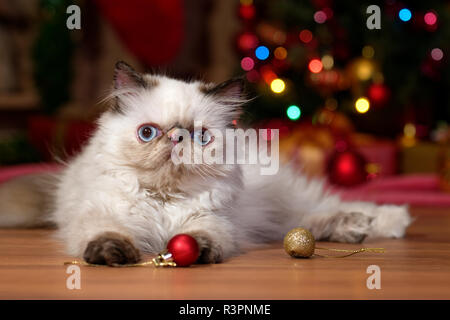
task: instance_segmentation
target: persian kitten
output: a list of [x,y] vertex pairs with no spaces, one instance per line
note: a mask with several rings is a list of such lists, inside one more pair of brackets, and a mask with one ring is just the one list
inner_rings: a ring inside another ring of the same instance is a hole
[[[220,141],[206,131],[214,129],[221,131],[231,127],[232,121],[240,116],[240,108],[245,101],[241,80],[230,80],[218,85],[197,82],[186,82],[162,76],[138,73],[124,62],[117,62],[110,106],[99,119],[97,129],[81,153],[71,160],[57,176],[53,187],[46,187],[47,174],[29,175],[4,183],[0,188],[0,226],[7,227],[37,226],[49,223],[56,224],[58,237],[65,243],[68,254],[83,257],[87,262],[101,264],[118,264],[135,263],[140,260],[140,252],[157,253],[164,249],[169,239],[179,233],[191,234],[198,242],[201,250],[198,262],[217,263],[254,245],[282,239],[284,234],[293,227],[301,226],[310,230],[316,239],[351,243],[360,242],[367,237],[402,237],[411,220],[406,206],[378,205],[366,202],[344,202],[337,196],[324,193],[322,181],[308,179],[286,166],[273,175],[260,175],[259,165],[219,164],[175,164],[171,157],[173,148],[181,144],[188,145],[198,144],[204,149],[219,147]],[[194,121],[201,121],[203,127],[199,132],[194,130]],[[193,132],[192,137],[180,134],[183,130]]]

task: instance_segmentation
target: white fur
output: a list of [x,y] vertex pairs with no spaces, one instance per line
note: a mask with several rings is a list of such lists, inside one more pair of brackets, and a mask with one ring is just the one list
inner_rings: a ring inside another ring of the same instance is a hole
[[[317,239],[329,239],[339,241],[356,241],[359,235],[374,237],[401,237],[411,221],[406,207],[392,206],[377,206],[371,203],[358,202],[352,203],[341,202],[338,196],[325,194],[322,181],[308,179],[294,172],[288,167],[281,168],[278,174],[273,176],[261,176],[256,165],[225,165],[215,168],[222,175],[198,174],[190,170],[173,189],[158,190],[159,169],[157,165],[142,169],[135,163],[130,163],[129,150],[139,146],[136,137],[136,128],[143,123],[156,123],[163,127],[177,122],[201,120],[210,128],[224,128],[236,115],[235,110],[221,100],[206,96],[198,90],[199,82],[188,83],[163,77],[157,77],[158,85],[148,90],[140,89],[133,94],[119,96],[119,103],[126,108],[125,114],[107,112],[99,119],[99,128],[81,154],[71,161],[61,176],[56,194],[52,219],[59,227],[58,235],[65,242],[69,255],[82,256],[88,242],[107,231],[114,231],[129,237],[139,249],[145,252],[156,253],[164,249],[169,239],[176,234],[201,231],[207,234],[225,258],[235,254],[245,247],[273,240],[280,240],[289,229],[300,226],[310,229]],[[346,214],[359,213],[345,220]],[[128,151],[123,149],[124,144],[129,147]],[[235,97],[229,101],[237,101]]]

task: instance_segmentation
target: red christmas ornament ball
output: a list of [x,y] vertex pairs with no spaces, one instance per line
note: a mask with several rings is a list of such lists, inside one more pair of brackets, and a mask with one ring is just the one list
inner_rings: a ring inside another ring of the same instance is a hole
[[243,52],[246,52],[251,50],[255,48],[258,44],[258,39],[256,35],[250,32],[244,32],[238,36],[237,41],[238,48]]
[[362,183],[366,180],[367,176],[366,167],[366,161],[363,156],[358,153],[354,151],[347,150],[342,152],[337,152],[331,156],[328,165],[328,177],[330,182],[334,184],[348,187],[356,185]]
[[379,106],[383,105],[389,100],[390,94],[390,90],[385,85],[381,84],[372,84],[368,89],[367,95],[372,103]]
[[173,260],[177,265],[183,267],[188,266],[194,263],[198,259],[199,253],[199,247],[197,242],[192,236],[185,234],[178,234],[169,241],[167,245],[167,249],[172,255]]
[[239,8],[239,14],[241,18],[249,20],[254,18],[255,14],[255,7],[252,5],[241,5]]

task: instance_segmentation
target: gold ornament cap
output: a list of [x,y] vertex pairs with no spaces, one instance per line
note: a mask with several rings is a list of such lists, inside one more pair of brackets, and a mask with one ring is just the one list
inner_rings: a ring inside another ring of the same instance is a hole
[[294,228],[287,233],[284,239],[284,248],[286,252],[291,256],[297,258],[308,258],[314,254],[315,246],[315,241],[314,237],[311,232],[303,228]]

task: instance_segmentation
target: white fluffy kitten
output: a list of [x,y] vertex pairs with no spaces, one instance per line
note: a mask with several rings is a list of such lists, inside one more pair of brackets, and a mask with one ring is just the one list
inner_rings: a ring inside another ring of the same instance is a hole
[[[171,152],[175,143],[195,143],[191,141],[179,141],[172,134],[174,128],[192,129],[194,121],[201,120],[205,128],[223,130],[230,127],[232,120],[238,117],[243,99],[241,80],[231,80],[217,86],[200,82],[185,82],[165,77],[138,73],[125,63],[120,62],[116,64],[112,107],[101,116],[98,128],[82,152],[70,162],[58,178],[56,191],[51,192],[52,198],[45,202],[37,195],[42,193],[42,187],[35,175],[6,183],[0,190],[0,203],[4,204],[0,214],[0,225],[8,227],[37,225],[45,220],[57,224],[59,237],[65,242],[68,254],[84,257],[87,262],[103,264],[139,262],[140,252],[157,253],[164,249],[169,239],[180,232],[194,236],[202,249],[199,262],[212,263],[219,262],[239,252],[242,248],[268,241],[280,240],[289,229],[300,226],[310,229],[316,239],[346,242],[360,242],[366,237],[402,237],[411,220],[406,206],[380,205],[364,202],[342,202],[338,196],[325,194],[322,182],[308,179],[286,168],[280,168],[278,175],[262,176],[257,165],[204,165],[200,164],[176,165],[171,161]],[[138,133],[143,124],[155,129],[148,128]],[[43,206],[51,208],[45,216]]]

